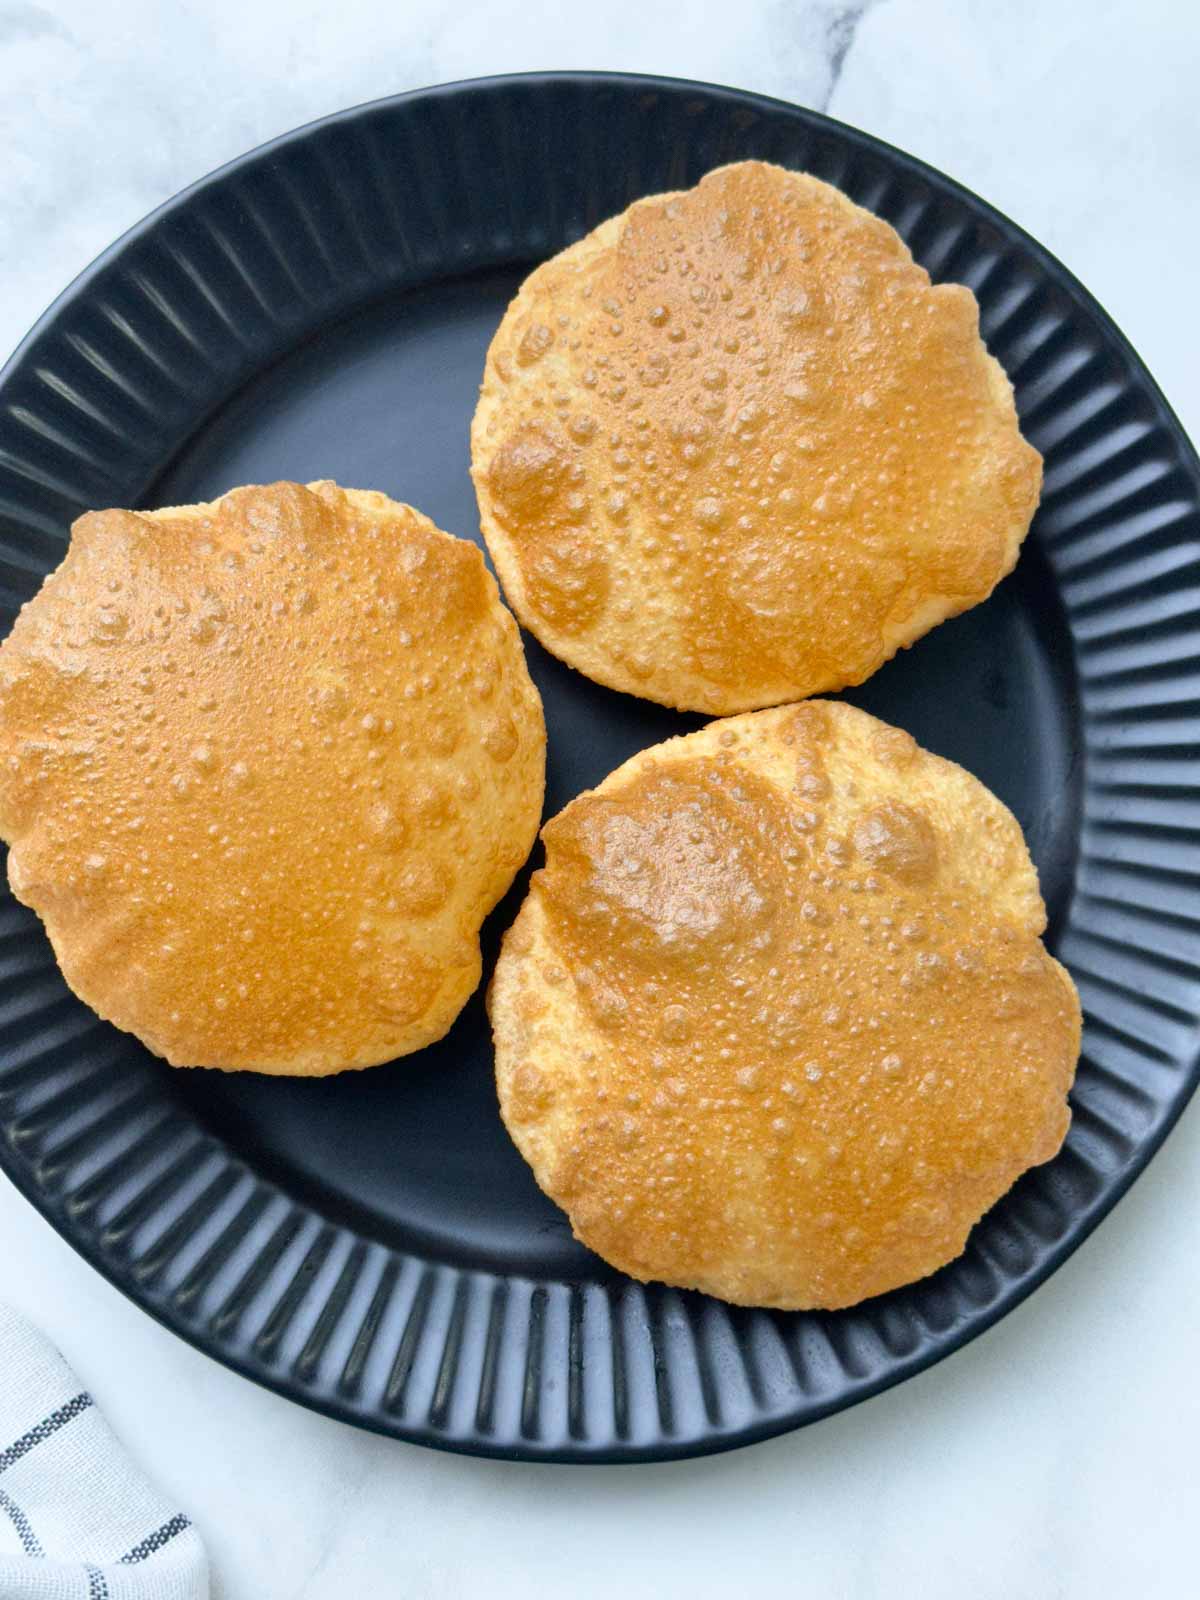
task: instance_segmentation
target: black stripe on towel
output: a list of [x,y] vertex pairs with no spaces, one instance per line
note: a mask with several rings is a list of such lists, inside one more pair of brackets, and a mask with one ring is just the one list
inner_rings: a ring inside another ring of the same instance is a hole
[[26,1555],[33,1557],[44,1557],[44,1552],[24,1511],[6,1492],[0,1489],[0,1508],[7,1513],[15,1528]]
[[190,1526],[189,1518],[182,1514],[176,1514],[158,1529],[143,1540],[120,1558],[121,1564],[131,1564],[139,1562],[156,1552],[181,1532]]
[[88,1600],[110,1600],[110,1593],[104,1573],[100,1570],[92,1566],[85,1567],[89,1583]]
[[6,1469],[94,1403],[87,1392],[81,1392],[49,1415],[0,1453],[0,1472]]

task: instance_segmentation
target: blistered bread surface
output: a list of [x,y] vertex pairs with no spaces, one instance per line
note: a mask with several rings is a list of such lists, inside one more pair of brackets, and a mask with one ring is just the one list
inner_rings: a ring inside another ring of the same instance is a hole
[[1020,434],[1009,381],[979,337],[977,301],[965,286],[932,284],[893,229],[820,180],[756,161],[716,169],[691,191],[642,199],[536,270],[509,307],[489,351],[472,432],[473,473],[485,536],[507,597],[521,620],[550,650],[600,683],[670,705],[713,713],[752,709],[858,683],[938,622],[984,599],[1014,564],[1040,494],[1041,458]]
[[20,614],[0,653],[0,819],[13,891],[42,916],[68,984],[95,1010],[174,1063],[314,1075],[381,1062],[440,1038],[480,979],[479,925],[525,859],[536,832],[543,790],[545,727],[517,632],[477,549],[388,497],[320,482],[236,489],[210,505],[86,514],[74,526],[67,558]]
[[1042,947],[1045,911],[1018,823],[968,772],[919,748],[908,735],[846,705],[817,701],[723,721],[638,754],[545,826],[546,862],[504,943],[490,995],[500,1101],[506,1124],[542,1186],[567,1212],[578,1237],[621,1270],[744,1303],[785,1308],[842,1307],[926,1275],[962,1252],[969,1229],[1027,1167],[1051,1159],[1064,1138],[1080,1033],[1079,1003],[1068,973]]

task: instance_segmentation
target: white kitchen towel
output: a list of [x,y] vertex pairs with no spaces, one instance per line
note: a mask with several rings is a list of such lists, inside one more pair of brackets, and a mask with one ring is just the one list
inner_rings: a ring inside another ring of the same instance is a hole
[[134,1467],[70,1368],[46,1338],[10,1309],[0,1303],[0,1600],[207,1600],[209,1589],[206,1553],[189,1519],[154,1490]]

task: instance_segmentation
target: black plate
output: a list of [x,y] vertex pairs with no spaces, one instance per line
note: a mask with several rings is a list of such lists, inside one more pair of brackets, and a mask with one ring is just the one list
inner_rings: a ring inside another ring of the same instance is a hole
[[[1073,970],[1087,1014],[1072,1128],[1062,1155],[1022,1180],[974,1231],[966,1255],[928,1281],[835,1316],[753,1313],[621,1278],[580,1247],[511,1146],[497,1116],[481,995],[475,996],[445,1042],[397,1066],[315,1083],[174,1072],[97,1019],[65,990],[35,917],[8,898],[0,906],[0,1151],[7,1172],[64,1236],[140,1305],[230,1366],[309,1405],[410,1440],[493,1455],[581,1461],[658,1459],[720,1449],[801,1425],[924,1368],[995,1321],[1077,1247],[1151,1157],[1196,1084],[1198,1062],[1200,819],[1199,463],[1149,375],[1095,302],[1053,258],[991,208],[918,162],[816,114],[734,91],[646,78],[556,75],[473,82],[405,96],[332,117],[260,149],[186,192],[131,232],[80,278],[31,333],[0,379],[0,581],[5,623],[62,556],[69,521],[87,507],[209,499],[239,482],[328,476],[411,500],[454,533],[477,533],[466,437],[488,338],[526,270],[640,194],[689,184],[718,162],[755,155],[814,172],[894,223],[935,278],[967,282],[980,298],[984,336],[1014,379],[1025,430],[1047,459],[1044,501],[1017,572],[986,605],[942,627],[852,697],[974,771],[1012,807],[1026,830],[1051,912],[1051,945]],[[525,641],[549,719],[549,811],[642,746],[698,722],[591,685]],[[485,932],[487,958],[524,892],[524,874]]]

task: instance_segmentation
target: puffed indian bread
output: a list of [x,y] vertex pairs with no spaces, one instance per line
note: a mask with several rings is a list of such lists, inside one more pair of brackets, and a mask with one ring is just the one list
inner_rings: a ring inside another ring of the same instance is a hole
[[173,1063],[314,1076],[386,1061],[442,1037],[481,977],[478,929],[526,857],[535,836],[543,797],[545,726],[516,628],[476,547],[440,531],[422,514],[383,495],[320,483],[237,488],[209,505],[92,512],[76,521],[66,559],[22,611],[0,653],[0,822],[13,892],[41,915],[67,983],[94,1010]]
[[933,285],[893,229],[820,180],[757,161],[711,171],[694,190],[645,198],[535,270],[508,309],[490,347],[472,431],[472,467],[485,537],[507,598],[522,622],[551,652],[600,683],[672,706],[718,714],[766,706],[857,683],[941,621],[983,600],[1012,568],[1039,498],[1042,460],[1020,434],[1009,380],[980,340],[976,298],[962,285]]
[[622,1271],[747,1304],[791,1309],[844,1307],[931,1273],[962,1252],[970,1228],[1027,1167],[1051,1159],[1063,1141],[1080,1038],[1080,1006],[1069,975],[1042,947],[1045,914],[1035,872],[1014,816],[968,772],[919,748],[910,736],[846,705],[819,701],[717,722],[638,754],[545,825],[546,862],[505,940],[489,995],[503,1120],[543,1189],[566,1210],[577,1237]]

